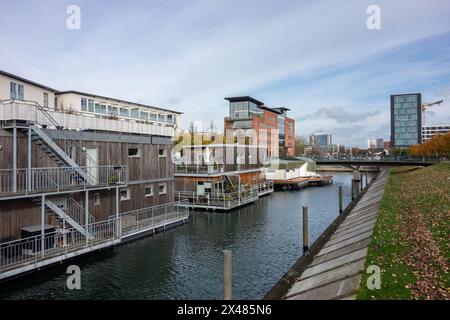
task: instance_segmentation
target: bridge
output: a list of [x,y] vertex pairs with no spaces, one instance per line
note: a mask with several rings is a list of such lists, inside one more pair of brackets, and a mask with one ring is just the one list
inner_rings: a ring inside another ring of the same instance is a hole
[[319,165],[337,165],[349,167],[356,169],[361,166],[375,166],[379,167],[384,166],[429,166],[438,163],[442,161],[442,159],[430,158],[411,158],[395,157],[375,159],[369,158],[343,158],[328,158],[314,157],[309,159],[315,161]]

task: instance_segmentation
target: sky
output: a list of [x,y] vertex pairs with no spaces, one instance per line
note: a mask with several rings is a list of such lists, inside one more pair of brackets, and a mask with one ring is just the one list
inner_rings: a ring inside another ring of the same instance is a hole
[[[248,94],[270,106],[284,106],[290,108],[289,116],[296,119],[296,134],[306,136],[316,132],[333,133],[333,142],[350,146],[367,146],[368,137],[389,139],[390,131],[389,96],[397,93],[422,92],[424,103],[444,99],[444,103],[426,113],[426,124],[450,124],[450,2],[446,0],[410,1],[404,0],[344,0],[340,1],[298,0],[287,1],[243,0],[124,1],[0,0],[0,69],[61,90],[77,90],[183,111],[182,124],[186,129],[192,121],[201,121],[206,126],[213,120],[219,129],[223,129],[223,118],[228,115],[228,104],[223,97]],[[67,29],[67,9],[72,4],[80,7],[80,30]],[[366,23],[369,16],[367,7],[376,4],[380,9],[380,29],[368,30]]]

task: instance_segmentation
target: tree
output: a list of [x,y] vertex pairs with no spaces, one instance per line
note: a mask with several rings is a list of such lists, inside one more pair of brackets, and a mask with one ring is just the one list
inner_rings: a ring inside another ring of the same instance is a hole
[[417,144],[413,145],[408,148],[407,153],[414,156],[431,156],[440,157],[438,156],[449,157],[450,155],[450,132],[445,134],[436,134],[430,139],[421,144]]
[[308,143],[308,139],[304,136],[298,136],[298,134],[295,138],[295,149],[294,154],[297,156],[303,155],[304,153],[305,147]]

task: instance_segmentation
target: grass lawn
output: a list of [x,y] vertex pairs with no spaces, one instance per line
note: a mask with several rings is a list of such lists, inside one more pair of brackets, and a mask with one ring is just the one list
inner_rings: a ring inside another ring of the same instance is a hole
[[446,163],[418,169],[412,168],[392,168],[383,198],[380,205],[376,226],[370,244],[365,267],[376,264],[381,270],[381,289],[375,290],[368,290],[366,283],[369,275],[364,272],[357,295],[357,299],[449,299],[450,295],[449,263],[450,259],[449,248],[450,206],[450,164]]

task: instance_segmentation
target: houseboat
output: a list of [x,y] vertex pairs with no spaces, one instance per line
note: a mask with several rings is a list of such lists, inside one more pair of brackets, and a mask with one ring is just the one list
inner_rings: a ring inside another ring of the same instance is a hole
[[78,91],[60,91],[30,80],[0,70],[0,281],[60,262],[77,256],[121,243],[187,221],[189,211],[174,201],[174,179],[171,155],[173,138],[180,124],[181,112]]
[[267,148],[250,145],[230,144],[209,144],[207,145],[191,145],[182,147],[182,161],[175,164],[175,199],[179,201],[188,201],[183,204],[191,208],[218,210],[230,210],[255,201],[260,197],[273,192],[273,182],[266,180],[266,169],[263,165],[267,158]]

